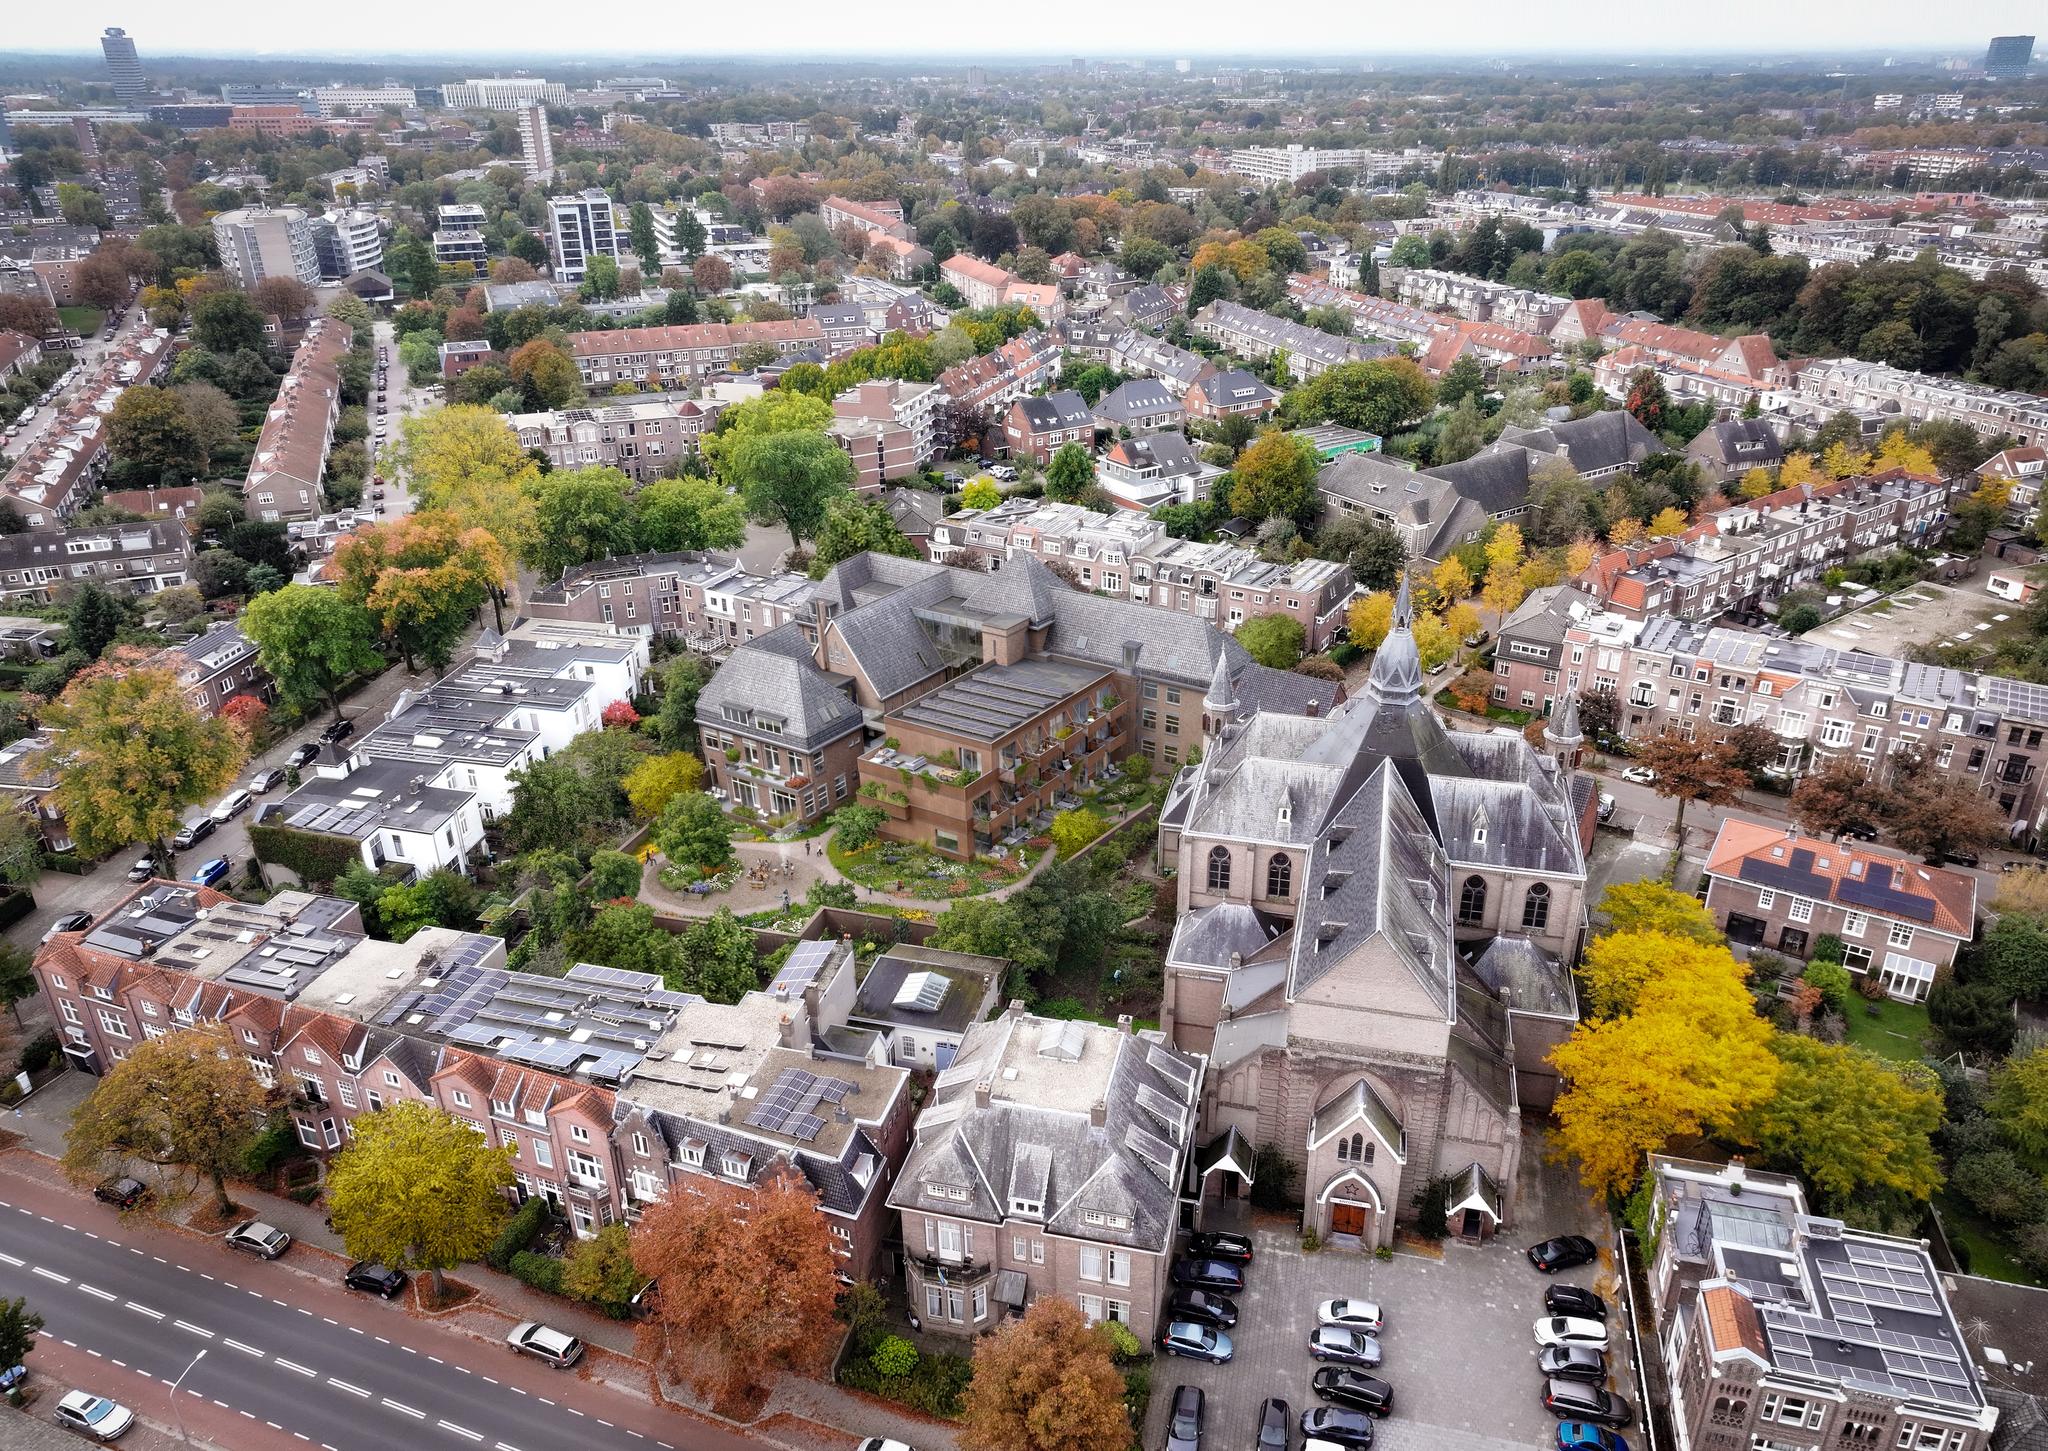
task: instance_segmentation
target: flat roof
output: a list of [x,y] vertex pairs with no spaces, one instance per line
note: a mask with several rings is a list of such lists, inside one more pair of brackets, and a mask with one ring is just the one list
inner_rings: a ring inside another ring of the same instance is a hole
[[1006,959],[899,944],[877,958],[861,981],[848,1020],[958,1034],[984,1015],[1009,964]]
[[1006,665],[985,665],[889,713],[888,719],[981,742],[997,742],[1070,699],[1112,678],[1113,672],[1103,668],[1041,657]]

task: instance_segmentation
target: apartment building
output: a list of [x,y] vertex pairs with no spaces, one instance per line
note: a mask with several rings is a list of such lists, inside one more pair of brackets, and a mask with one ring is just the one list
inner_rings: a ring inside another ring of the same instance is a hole
[[318,318],[307,327],[276,398],[269,406],[244,484],[244,507],[252,518],[265,521],[309,519],[322,513],[324,475],[342,406],[339,366],[353,344],[352,330],[331,318]]
[[982,309],[1017,303],[1030,307],[1042,323],[1057,324],[1065,312],[1065,300],[1057,285],[1027,283],[1011,272],[966,253],[957,253],[940,264],[941,279],[958,288],[969,308]]
[[321,281],[319,257],[308,212],[296,207],[234,209],[214,216],[211,225],[223,268],[245,292],[267,277],[291,277],[312,287]]
[[585,276],[592,258],[603,256],[615,261],[631,253],[627,232],[617,226],[611,197],[600,188],[589,188],[580,192],[549,198],[549,239],[553,265],[552,274],[556,282],[580,283]]
[[1663,613],[1642,619],[1592,607],[1589,593],[1564,622],[1516,615],[1504,623],[1495,652],[1493,699],[1502,704],[1546,713],[1566,697],[1610,689],[1620,698],[1619,729],[1625,737],[1641,740],[1670,730],[1688,739],[1748,722],[1766,725],[1782,743],[1769,771],[1794,778],[1837,758],[1852,757],[1869,773],[1885,773],[1894,754],[1909,751],[1993,801],[2012,821],[2015,839],[2040,829],[2043,819],[2042,766],[2048,763],[2048,688],[1996,676],[1960,671],[1737,628],[1690,623]]
[[1006,447],[1012,458],[1027,459],[1043,468],[1048,465],[1061,448],[1073,443],[1092,451],[1095,424],[1093,414],[1083,396],[1070,390],[1059,390],[1047,395],[1021,397],[1012,402],[1004,419],[1003,431]]
[[485,208],[474,204],[447,204],[439,207],[437,214],[438,225],[432,236],[436,262],[444,266],[467,262],[474,267],[478,275],[483,275],[488,269],[488,245],[483,231],[486,221]]
[[1290,142],[1282,147],[1260,146],[1237,149],[1227,154],[1227,170],[1262,183],[1289,185],[1312,173],[1349,172],[1356,186],[1395,181],[1408,172],[1435,168],[1440,157],[1418,147],[1395,152],[1358,148],[1318,148]]
[[1810,1212],[1797,1178],[1749,1171],[1739,1158],[1722,1166],[1653,1154],[1649,1166],[1654,1255],[1647,1278],[1655,1333],[1644,1337],[1662,1355],[1671,1422],[1680,1446],[1690,1451],[1817,1446],[1902,1448],[1906,1451],[1987,1451],[1999,1418],[1974,1365],[1974,1355],[1924,1241],[1876,1234]]
[[147,663],[172,670],[185,697],[208,717],[217,716],[228,701],[242,695],[266,702],[274,696],[272,681],[258,660],[256,647],[233,621],[218,621],[193,640],[155,652]]
[[554,170],[554,149],[546,109],[539,105],[521,106],[514,115],[521,146],[520,168],[530,176],[545,178]]
[[1382,268],[1382,287],[1401,302],[1427,311],[1448,312],[1470,321],[1495,323],[1526,332],[1547,336],[1571,304],[1572,299],[1433,268]]
[[525,450],[542,449],[554,467],[570,469],[596,465],[612,466],[642,484],[672,474],[680,462],[694,450],[717,416],[718,407],[682,397],[662,396],[594,402],[592,406],[514,414],[507,419]]
[[1850,358],[1809,361],[1800,369],[1784,415],[1787,422],[1811,429],[1819,426],[1838,411],[1864,413],[1911,427],[1935,418],[1963,422],[1987,434],[2009,434],[2028,445],[2048,445],[2048,398],[2022,392],[1996,389],[1949,377],[1923,374]]
[[391,108],[403,110],[417,109],[418,103],[417,95],[413,88],[393,85],[379,86],[354,86],[339,85],[314,90],[311,97],[322,117],[366,111],[375,111]]
[[851,225],[871,233],[877,233],[907,242],[915,242],[915,233],[904,221],[900,204],[893,201],[869,202],[856,202],[834,195],[826,198],[819,206],[819,217],[828,228],[835,229],[843,225]]
[[587,387],[601,388],[614,382],[642,383],[652,379],[670,388],[694,384],[709,376],[729,372],[738,353],[754,344],[769,344],[784,356],[814,348],[823,353],[825,336],[821,325],[808,318],[788,321],[682,325],[589,331],[569,335],[569,350]]
[[1286,357],[1290,375],[1298,380],[1310,379],[1335,366],[1390,356],[1397,350],[1392,344],[1331,334],[1220,298],[1201,309],[1192,320],[1193,330],[1240,357],[1263,361],[1280,352]]
[[535,619],[609,626],[623,632],[680,636],[691,650],[718,655],[810,613],[813,584],[804,573],[753,575],[729,556],[688,551],[620,557],[567,570],[561,580],[536,587],[527,598],[527,610]]
[[864,740],[864,718],[860,706],[811,667],[812,649],[792,622],[763,633],[733,655],[705,687],[697,706],[708,788],[736,804],[776,820],[814,821],[847,801],[859,783],[859,758]]
[[927,1325],[969,1334],[993,1327],[1041,1298],[1074,1301],[1089,1321],[1117,1320],[1147,1344],[1154,1335],[1180,1221],[1180,1191],[1188,1173],[1206,1058],[1176,1049],[1157,1031],[1040,1018],[1013,1004],[1000,1019],[970,1028],[955,1061],[940,1074],[918,1122],[915,1140],[888,1203],[899,1215],[910,1303]]
[[710,138],[714,144],[723,147],[743,148],[771,146],[786,147],[799,147],[808,143],[812,132],[808,123],[792,121],[773,121],[764,123],[716,122],[709,125]]
[[381,225],[375,213],[363,210],[347,209],[331,211],[312,221],[314,241],[323,280],[341,280],[382,266],[384,249]]
[[561,83],[523,77],[471,79],[463,82],[446,84],[441,89],[443,104],[448,110],[487,110],[516,111],[537,105],[567,107],[570,103],[566,86]]
[[[935,418],[942,391],[938,384],[886,379],[864,381],[833,398],[833,409],[836,419],[881,425],[888,431],[887,448],[877,480],[900,478],[921,469],[936,453]],[[864,470],[862,482],[864,488],[870,486]]]
[[322,118],[307,114],[299,105],[239,105],[231,107],[227,127],[229,131],[250,133],[274,139],[284,139],[302,136],[322,127]]
[[120,594],[147,595],[189,582],[194,555],[191,537],[177,521],[152,521],[0,535],[0,600],[49,603],[90,582]]
[[1822,936],[1833,936],[1843,943],[1843,965],[1856,975],[1874,977],[1895,1001],[1922,1002],[1935,982],[1951,970],[1957,950],[1975,935],[1976,878],[1894,853],[1801,836],[1792,830],[1740,820],[1721,824],[1706,864],[1709,887],[1704,902],[1733,944],[1807,959]]

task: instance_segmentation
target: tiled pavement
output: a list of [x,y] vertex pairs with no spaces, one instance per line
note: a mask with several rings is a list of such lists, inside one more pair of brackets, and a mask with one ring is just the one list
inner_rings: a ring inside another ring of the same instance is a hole
[[[1271,1394],[1288,1400],[1297,1422],[1301,1411],[1322,1403],[1309,1386],[1317,1365],[1305,1348],[1320,1300],[1341,1295],[1378,1300],[1386,1319],[1380,1375],[1395,1387],[1395,1414],[1377,1424],[1376,1447],[1389,1451],[1533,1451],[1553,1445],[1555,1420],[1542,1408],[1532,1329],[1548,1279],[1532,1269],[1523,1253],[1527,1245],[1554,1233],[1586,1232],[1603,1244],[1602,1264],[1554,1277],[1560,1282],[1595,1286],[1615,1304],[1610,1248],[1598,1230],[1603,1222],[1569,1170],[1542,1162],[1544,1143],[1533,1135],[1526,1147],[1517,1227],[1483,1247],[1447,1241],[1439,1258],[1403,1248],[1389,1262],[1331,1248],[1305,1255],[1292,1228],[1259,1226],[1238,1325],[1232,1332],[1236,1358],[1224,1367],[1164,1357],[1154,1367],[1152,1409],[1143,1443],[1151,1451],[1163,1446],[1165,1417],[1175,1385],[1196,1383],[1207,1392],[1207,1442],[1226,1447],[1251,1444],[1259,1404]],[[1635,1401],[1624,1345],[1609,1353],[1615,1388]]]

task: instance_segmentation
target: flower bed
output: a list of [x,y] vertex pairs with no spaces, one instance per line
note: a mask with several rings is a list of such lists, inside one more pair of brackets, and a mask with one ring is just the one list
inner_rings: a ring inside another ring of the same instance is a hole
[[974,896],[1020,881],[1046,846],[1042,839],[1011,849],[1007,859],[982,856],[963,864],[920,844],[881,839],[853,852],[841,852],[835,838],[828,848],[829,861],[850,881],[878,892],[934,900]]

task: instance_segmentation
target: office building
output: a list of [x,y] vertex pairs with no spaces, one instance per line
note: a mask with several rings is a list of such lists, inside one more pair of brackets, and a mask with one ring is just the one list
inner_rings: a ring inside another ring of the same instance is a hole
[[602,189],[591,188],[584,191],[549,199],[550,218],[549,237],[554,263],[554,279],[559,282],[579,282],[585,277],[591,257],[604,256],[617,260],[628,245],[626,236],[616,228],[612,200]]
[[1988,47],[1984,64],[1986,78],[2001,79],[2017,79],[2025,76],[2031,63],[2035,37],[2030,34],[1994,37]]
[[554,154],[546,110],[539,105],[521,107],[515,117],[521,144],[521,166],[528,174],[544,178],[553,170]]
[[232,210],[213,217],[212,226],[223,267],[244,291],[268,277],[293,277],[312,286],[321,280],[319,257],[310,220],[305,210],[292,207],[270,208],[258,207]]
[[417,94],[412,88],[400,86],[334,86],[315,91],[312,98],[320,115],[327,116],[392,108],[404,110],[416,108],[418,104]]
[[569,102],[566,86],[560,83],[531,78],[488,78],[448,84],[442,88],[443,102],[447,109],[516,110],[533,105],[567,106]]
[[103,54],[116,97],[123,105],[133,105],[150,93],[150,87],[141,67],[133,39],[121,27],[108,27],[101,38]]

